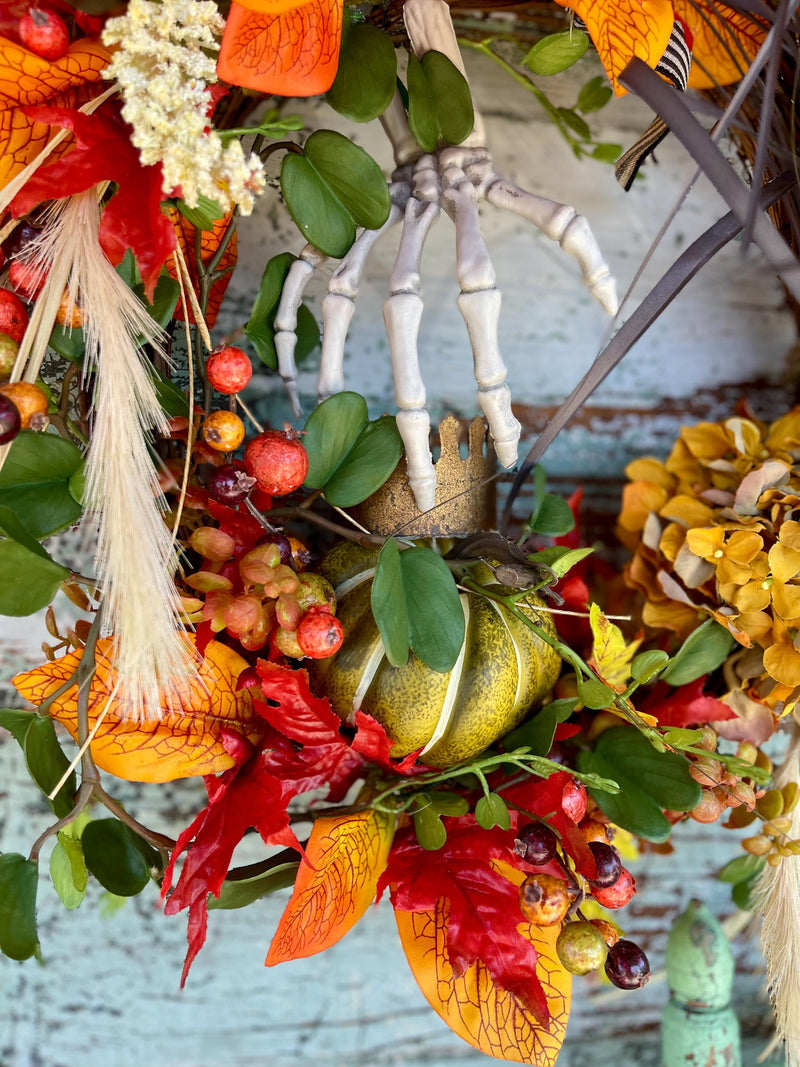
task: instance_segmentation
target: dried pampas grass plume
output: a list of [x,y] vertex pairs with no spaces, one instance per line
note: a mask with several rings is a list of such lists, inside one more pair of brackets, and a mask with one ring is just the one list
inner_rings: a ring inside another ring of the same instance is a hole
[[163,499],[147,446],[154,433],[165,429],[166,421],[138,346],[144,341],[161,349],[163,334],[140,301],[123,282],[98,244],[99,214],[97,189],[60,201],[38,243],[37,260],[46,266],[69,263],[69,303],[79,297],[85,316],[86,372],[96,371],[92,438],[87,457],[85,507],[98,518],[97,578],[102,595],[103,625],[114,634],[119,698],[131,717],[157,717],[163,704],[179,703],[182,684],[195,669],[193,656],[177,622],[180,605],[172,577],[175,563],[172,536],[163,518]]
[[[788,856],[776,866],[767,865],[759,877],[755,890],[756,907],[763,917],[761,938],[763,951],[767,961],[767,982],[776,1022],[776,1036],[784,1043],[787,1067],[800,1067],[800,857]],[[774,784],[778,789],[797,779],[800,773],[800,726],[793,723],[791,740],[784,761],[774,775]],[[792,839],[800,839],[800,804],[792,812],[792,825],[787,834]]]

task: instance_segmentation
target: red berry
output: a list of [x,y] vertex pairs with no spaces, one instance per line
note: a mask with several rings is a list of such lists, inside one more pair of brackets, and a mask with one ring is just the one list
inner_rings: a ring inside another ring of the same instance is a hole
[[60,16],[51,11],[35,8],[31,8],[28,14],[20,19],[18,30],[21,41],[28,50],[43,58],[52,62],[60,59],[66,54],[69,44],[69,34],[66,23]]
[[334,655],[342,645],[344,638],[344,633],[341,621],[326,610],[317,608],[309,610],[302,618],[297,628],[296,634],[297,642],[304,655],[316,659],[323,659]]
[[22,340],[28,323],[28,316],[27,309],[23,301],[12,291],[2,288],[0,292],[0,332],[6,334],[18,343]]
[[623,867],[619,878],[610,886],[602,888],[598,887],[592,887],[592,894],[595,900],[605,908],[616,909],[625,906],[632,898],[636,891],[636,885],[635,880],[628,870]]
[[540,866],[549,862],[555,855],[558,843],[558,838],[552,829],[544,823],[531,823],[521,828],[514,843],[515,852],[525,861],[535,866]]
[[622,867],[620,856],[617,850],[611,845],[604,842],[592,841],[588,846],[594,857],[596,866],[596,877],[590,881],[593,885],[603,889],[614,885],[621,875]]
[[640,947],[631,941],[620,939],[609,950],[605,965],[605,971],[607,976],[613,984],[622,989],[633,989],[643,987],[650,977],[650,966],[646,955]]
[[7,397],[0,395],[0,444],[5,444],[14,439],[19,432],[21,427],[21,421],[20,414],[14,403]]
[[582,820],[586,812],[587,802],[587,792],[585,786],[579,781],[573,779],[562,789],[562,809],[569,818],[578,823]]
[[242,469],[232,464],[224,464],[222,467],[216,468],[209,478],[207,484],[208,491],[212,498],[225,505],[232,506],[242,502],[248,495],[254,483],[253,479]]
[[19,260],[14,260],[9,264],[8,278],[14,289],[22,293],[29,300],[35,299],[43,286],[46,279],[46,272],[30,263]]
[[234,346],[225,346],[214,350],[209,356],[206,365],[206,373],[210,384],[216,391],[226,395],[237,393],[243,389],[249,382],[252,376],[252,366],[249,358],[243,350]]
[[296,432],[290,429],[286,431],[268,430],[258,435],[249,442],[245,450],[243,460],[246,471],[256,479],[258,488],[274,496],[285,496],[295,491],[302,485],[308,470],[308,456]]

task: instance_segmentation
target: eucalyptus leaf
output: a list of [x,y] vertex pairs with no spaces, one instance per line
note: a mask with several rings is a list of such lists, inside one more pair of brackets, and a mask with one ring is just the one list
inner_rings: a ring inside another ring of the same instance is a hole
[[340,133],[330,130],[319,130],[309,137],[304,146],[305,157],[344,207],[356,225],[370,229],[379,229],[388,219],[391,206],[388,184],[380,167],[368,153]]
[[442,791],[432,791],[427,794],[433,807],[440,815],[448,817],[459,817],[468,813],[469,809],[469,804],[466,798],[453,793]]
[[[23,747],[27,769],[32,779],[46,796],[54,789],[69,766],[69,762],[57,739],[52,719],[48,716],[35,715],[26,731]],[[73,797],[77,788],[77,779],[73,770],[66,781],[52,801],[48,801],[53,812],[59,819],[69,814],[73,807]]]
[[50,875],[55,889],[64,906],[69,910],[77,908],[84,898],[88,882],[88,872],[85,864],[81,842],[75,837],[59,832],[56,843],[51,854],[49,864]]
[[404,587],[404,579],[397,542],[394,538],[389,538],[382,547],[378,559],[371,590],[371,608],[385,647],[388,660],[394,666],[403,666],[408,660],[410,637],[410,627]]
[[640,684],[645,684],[655,679],[669,661],[669,655],[662,650],[654,650],[641,653],[634,658],[631,663],[631,677]]
[[557,113],[562,122],[582,140],[587,141],[591,141],[591,131],[585,120],[573,110],[567,108],[559,107]]
[[23,545],[10,539],[0,540],[0,614],[17,617],[30,615],[51,603],[62,581],[69,577],[70,571],[54,561],[31,551]]
[[579,680],[577,688],[580,699],[587,708],[594,710],[601,710],[607,708],[613,704],[616,694],[609,686],[597,679]]
[[765,857],[745,854],[736,857],[724,866],[717,876],[719,880],[728,883],[734,884],[751,879],[758,875],[765,865],[766,861]]
[[393,472],[403,453],[403,445],[394,416],[384,415],[363,427],[351,449],[332,475],[325,484],[325,497],[333,506],[350,507],[360,503],[382,486]]
[[564,577],[572,568],[594,551],[592,547],[572,549],[565,546],[555,545],[538,551],[528,556],[528,560],[533,564],[542,564],[548,566],[558,578]]
[[456,66],[440,51],[428,51],[420,61],[413,53],[409,58],[407,74],[408,84],[408,116],[410,129],[421,148],[427,152],[433,152],[441,141],[450,144],[460,144],[471,133],[474,126],[474,109],[468,83]]
[[534,755],[546,756],[552,746],[557,725],[570,717],[576,704],[575,698],[563,698],[552,702],[542,708],[533,716],[502,739],[503,748],[509,752],[521,747],[529,748]]
[[434,670],[443,673],[450,671],[456,662],[465,638],[465,620],[458,590],[452,574],[441,556],[426,547],[414,547],[402,552],[399,560],[408,615],[410,645],[417,657]]
[[356,227],[351,215],[305,156],[289,151],[282,161],[280,177],[281,190],[287,210],[305,239],[325,254],[337,258],[342,258],[353,244],[356,234]]
[[592,158],[601,162],[614,165],[624,151],[623,146],[615,143],[600,143],[595,145],[591,153]]
[[575,519],[569,504],[563,498],[550,494],[545,494],[532,521],[531,530],[544,536],[558,537],[570,532],[575,527]]
[[150,880],[150,867],[137,844],[134,832],[114,817],[90,822],[85,828],[81,839],[87,868],[97,879],[103,887],[116,896],[126,897],[135,895],[142,891]]
[[303,443],[308,455],[309,465],[305,484],[311,488],[322,488],[344,460],[354,445],[361,431],[368,423],[368,411],[366,401],[358,394],[346,391],[331,396],[316,407],[306,421]]
[[685,685],[713,671],[724,663],[734,643],[733,635],[713,619],[709,619],[691,633],[673,658],[668,668],[661,676],[661,680],[674,687]]
[[429,804],[421,808],[413,814],[413,822],[418,843],[423,849],[434,851],[443,847],[447,839],[447,833],[441,818],[433,806]]
[[14,439],[7,460],[0,473],[0,505],[10,508],[33,537],[40,540],[64,529],[80,517],[82,509],[69,492],[69,480],[83,465],[83,457],[79,449],[58,435],[24,430]]
[[602,76],[596,76],[583,85],[579,93],[576,109],[585,114],[599,110],[606,105],[614,94],[606,79]]
[[589,43],[587,34],[578,30],[571,29],[548,35],[537,42],[524,57],[522,62],[532,73],[542,76],[550,76],[566,70],[576,62],[586,53]]
[[481,827],[488,830],[496,826],[507,831],[510,827],[510,815],[505,801],[498,795],[493,792],[480,798],[475,806],[475,819]]
[[326,96],[326,101],[334,110],[348,118],[358,122],[367,122],[382,115],[394,97],[397,65],[394,46],[387,34],[367,23],[351,24],[348,19],[343,32],[336,77]]
[[209,910],[231,910],[245,907],[271,893],[294,885],[296,875],[300,865],[299,861],[291,861],[277,866],[266,872],[246,878],[238,879],[226,879],[222,884],[219,897],[209,894],[207,904]]
[[36,897],[38,885],[38,868],[35,862],[15,853],[0,854],[0,951],[9,958],[20,961],[30,958],[37,953],[39,946],[36,924]]

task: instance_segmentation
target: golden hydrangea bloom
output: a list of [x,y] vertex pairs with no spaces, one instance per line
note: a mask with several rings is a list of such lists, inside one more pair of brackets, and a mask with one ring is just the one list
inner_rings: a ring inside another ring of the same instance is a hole
[[710,616],[726,627],[749,654],[739,659],[746,669],[741,685],[748,695],[780,713],[794,709],[800,693],[800,413],[800,406],[770,425],[739,416],[717,423],[704,423],[684,428],[665,462],[645,456],[629,464],[617,532],[633,557],[626,569],[626,581],[645,595],[644,621],[649,625],[673,630],[680,639]]

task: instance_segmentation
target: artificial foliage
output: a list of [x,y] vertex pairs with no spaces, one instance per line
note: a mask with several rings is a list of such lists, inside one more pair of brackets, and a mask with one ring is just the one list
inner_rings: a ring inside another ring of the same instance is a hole
[[[410,968],[429,1004],[460,1037],[491,1057],[546,1066],[557,1061],[579,975],[600,969],[621,989],[639,989],[650,973],[633,921],[617,916],[637,891],[629,864],[638,847],[667,847],[675,823],[688,819],[753,829],[724,872],[738,906],[762,910],[778,1030],[798,1063],[798,935],[800,611],[799,409],[766,426],[747,407],[724,422],[684,428],[667,460],[642,456],[629,467],[617,525],[630,557],[622,572],[583,542],[579,491],[569,502],[549,492],[539,458],[559,429],[712,254],[743,231],[761,247],[796,300],[796,265],[780,232],[794,240],[796,174],[778,166],[795,131],[756,129],[750,193],[681,103],[683,91],[729,92],[739,82],[784,105],[796,31],[788,5],[639,0],[518,5],[519,22],[495,33],[496,3],[478,5],[484,24],[430,0],[402,3],[345,5],[339,0],[131,0],[127,4],[50,0],[45,9],[0,2],[0,536],[0,611],[11,617],[42,612],[45,662],[13,679],[23,707],[0,709],[0,718],[54,818],[27,854],[0,853],[0,951],[15,961],[44,955],[35,912],[41,872],[69,911],[81,906],[91,877],[117,897],[160,892],[166,916],[186,915],[188,945],[180,982],[203,966],[202,948],[216,909],[248,907],[271,892],[291,889],[276,931],[263,933],[267,967],[323,952],[344,937],[377,899],[389,898]],[[304,280],[328,257],[343,258],[327,299],[354,303],[361,257],[384,228],[405,216],[402,241],[418,249],[390,300],[419,299],[419,256],[429,222],[442,208],[456,220],[462,309],[473,336],[478,393],[504,466],[516,463],[515,424],[490,334],[498,292],[477,224],[478,198],[522,214],[574,255],[594,296],[613,314],[618,306],[609,270],[576,210],[531,196],[493,172],[455,36],[523,83],[575,152],[627,185],[668,128],[695,152],[732,209],[684,253],[621,328],[519,466],[498,531],[482,520],[481,491],[498,476],[484,467],[482,431],[472,431],[466,471],[447,481],[459,453],[442,426],[442,460],[421,473],[407,425],[422,412],[410,363],[396,418],[335,383],[306,418],[299,414],[295,367],[334,332],[302,303]],[[266,248],[251,312],[230,337],[211,337],[238,256],[236,226],[269,187],[271,174],[305,249]],[[116,800],[114,779],[159,785],[202,776],[208,800],[174,841]],[[334,129],[304,130],[290,98],[323,94],[332,110],[356,122],[385,121],[399,166],[391,184],[367,152]],[[632,88],[665,112],[630,152],[595,139],[593,115]],[[298,424],[264,428],[241,396],[255,368],[286,381]],[[92,574],[68,569],[52,536],[79,523],[98,530]],[[605,74],[589,66],[573,108],[552,104],[546,80],[596,50]],[[264,855],[244,870],[233,865],[236,845],[254,831]],[[67,626],[51,605],[59,589],[76,605],[78,620]],[[789,753],[776,769],[765,749],[788,726]],[[552,29],[531,42],[524,18],[528,7]],[[525,482],[533,482],[533,510],[513,514]],[[760,208],[780,200],[773,227]],[[464,502],[473,524],[455,530]]]

